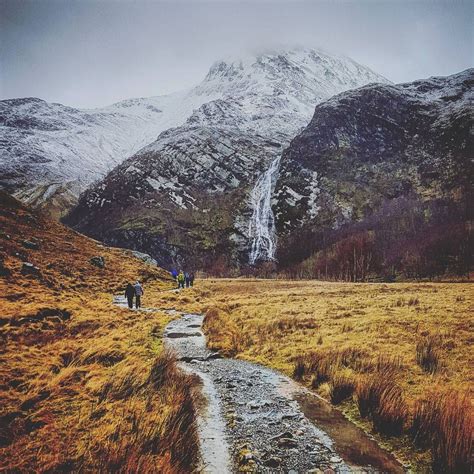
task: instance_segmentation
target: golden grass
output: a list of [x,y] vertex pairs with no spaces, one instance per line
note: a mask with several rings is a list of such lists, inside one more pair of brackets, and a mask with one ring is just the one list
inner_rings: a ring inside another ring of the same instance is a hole
[[[191,470],[196,463],[198,446],[194,418],[195,412],[190,390],[192,379],[177,370],[174,360],[162,350],[161,334],[170,317],[162,312],[139,312],[118,308],[112,304],[112,294],[122,291],[126,282],[141,278],[145,283],[144,304],[152,306],[155,297],[173,285],[166,273],[141,262],[122,250],[103,247],[98,243],[30,211],[4,195],[0,195],[0,261],[3,270],[0,285],[0,471],[42,472],[75,471],[157,472],[176,473]],[[27,260],[39,268],[40,275],[21,274],[22,260]],[[90,257],[102,255],[107,263],[103,269],[91,265]],[[23,239],[34,240],[40,245],[38,250],[25,248]]]
[[[409,441],[419,401],[436,397],[433,393],[433,385],[442,393],[456,392],[465,395],[464,411],[472,417],[473,358],[472,354],[473,328],[472,285],[468,283],[426,283],[358,284],[309,281],[253,280],[197,280],[195,289],[173,296],[172,302],[167,295],[160,296],[160,305],[174,305],[194,311],[207,312],[205,328],[210,347],[228,354],[274,367],[312,387],[329,400],[342,404],[343,410],[365,429],[370,430],[403,459],[423,469],[430,463],[441,465],[439,458],[457,435],[442,435],[421,450]],[[442,406],[444,428],[457,424],[455,412]],[[460,433],[472,444],[472,434],[464,427]],[[451,461],[445,465],[453,466],[457,463]],[[363,408],[367,397],[368,408]],[[358,404],[363,406],[361,415]]]

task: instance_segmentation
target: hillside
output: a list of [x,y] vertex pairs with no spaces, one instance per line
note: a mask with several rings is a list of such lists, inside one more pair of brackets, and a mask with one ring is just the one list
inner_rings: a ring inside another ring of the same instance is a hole
[[34,212],[4,193],[0,193],[0,337],[0,471],[74,471],[123,468],[143,471],[181,472],[196,463],[198,446],[194,429],[194,410],[190,395],[190,380],[178,372],[161,347],[161,333],[170,317],[158,311],[144,312],[126,310],[112,304],[112,295],[123,292],[125,283],[140,278],[144,283],[148,299],[151,291],[166,290],[172,286],[168,274],[133,257],[130,252],[106,247]]
[[266,53],[242,59],[217,62],[210,70],[203,82],[194,89],[194,94],[207,97],[214,93],[217,97],[197,108],[181,126],[164,131],[156,140],[122,163],[82,196],[78,205],[66,219],[67,223],[80,231],[111,244],[143,250],[153,255],[162,265],[181,264],[204,268],[216,266],[221,259],[234,267],[247,259],[249,243],[253,237],[249,235],[248,222],[252,213],[249,196],[257,179],[290,141],[309,121],[316,104],[339,92],[375,81],[386,82],[384,78],[349,59],[310,49],[296,49]]
[[283,156],[273,199],[278,245],[277,257],[281,267],[294,275],[351,280],[364,280],[373,276],[389,279],[430,277],[442,275],[466,276],[471,269],[470,255],[470,233],[473,168],[472,158],[473,142],[472,138],[474,69],[446,77],[437,77],[399,85],[371,85],[340,94],[317,106],[311,123],[293,140]]
[[24,202],[47,211],[56,218],[61,216],[76,203],[79,196],[90,184],[101,178],[115,166],[154,140],[162,131],[180,124],[186,120],[194,108],[215,97],[215,94],[196,94],[191,90],[163,96],[125,100],[104,108],[83,110],[41,100],[37,98],[20,98],[0,101],[0,169],[1,173],[0,188],[12,193]]

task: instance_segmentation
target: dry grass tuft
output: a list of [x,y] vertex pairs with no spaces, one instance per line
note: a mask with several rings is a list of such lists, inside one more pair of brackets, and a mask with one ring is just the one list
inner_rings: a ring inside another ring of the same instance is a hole
[[330,393],[329,393],[331,402],[336,405],[352,397],[356,387],[356,382],[353,376],[346,374],[347,373],[336,372],[332,378],[330,382]]
[[432,392],[425,398],[417,401],[415,406],[411,430],[414,441],[419,447],[431,447],[433,455],[432,465],[434,472],[460,473],[472,472],[472,452],[474,445],[474,419],[472,411],[472,404],[468,396],[457,392],[440,394]]
[[416,346],[416,360],[418,364],[424,371],[428,373],[433,374],[438,370],[440,362],[440,336],[427,335],[419,340]]
[[372,421],[375,430],[389,436],[398,436],[402,434],[408,413],[408,409],[404,399],[402,389],[393,380],[395,374],[391,371],[378,372],[360,380],[357,386],[356,392],[358,405],[360,414],[363,418],[369,417]]

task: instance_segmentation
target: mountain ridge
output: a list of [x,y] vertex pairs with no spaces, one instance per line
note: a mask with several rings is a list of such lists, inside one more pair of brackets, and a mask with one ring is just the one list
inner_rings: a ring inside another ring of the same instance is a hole
[[[3,176],[0,186],[30,204],[49,209],[55,215],[61,215],[76,202],[80,193],[124,160],[154,141],[162,132],[183,124],[192,116],[195,124],[203,120],[210,126],[210,116],[215,114],[216,122],[225,119],[224,114],[216,114],[220,101],[235,98],[234,105],[242,111],[240,120],[253,130],[265,121],[269,122],[275,100],[259,104],[260,111],[251,110],[258,95],[265,95],[267,86],[277,95],[283,96],[282,87],[288,87],[278,69],[282,64],[302,75],[301,53],[289,50],[274,56],[259,55],[245,68],[240,69],[240,76],[218,77],[216,66],[212,66],[203,81],[195,86],[172,94],[142,98],[126,99],[105,107],[93,109],[78,109],[55,103],[49,103],[40,99],[10,99],[0,102],[0,167]],[[350,80],[350,71],[366,74],[368,78],[386,80],[353,62],[344,63],[322,55],[318,57],[323,68],[325,63],[340,64],[346,82]],[[307,104],[304,112],[292,111],[293,115],[305,115],[308,119],[313,103]],[[254,115],[262,113],[261,120],[242,120],[253,111]],[[337,92],[342,85],[334,83],[323,95]],[[232,64],[219,61],[220,68],[234,69]],[[308,50],[305,55],[319,54]],[[295,106],[302,106],[294,97]],[[206,103],[210,104],[207,108],[199,109]],[[273,84],[278,78],[281,84]],[[309,97],[306,90],[305,101]],[[310,100],[321,100],[317,97]]]
[[[171,264],[188,247],[188,254],[205,255],[201,264],[209,265],[218,257],[220,246],[230,249],[231,259],[241,259],[238,255],[246,251],[249,215],[251,211],[246,204],[250,191],[258,177],[281,152],[299,130],[307,124],[314,110],[314,105],[334,93],[375,80],[386,80],[351,61],[332,58],[311,50],[259,57],[245,65],[215,63],[207,78],[193,90],[197,94],[219,93],[219,97],[202,105],[194,111],[183,125],[163,131],[156,141],[143,148],[112,171],[106,178],[86,192],[67,220],[71,225],[116,245],[140,246],[153,235],[159,260],[163,264]],[[182,236],[197,222],[198,234],[188,238]],[[167,255],[158,255],[164,251],[158,242],[170,242]],[[172,223],[172,214],[182,221],[177,226]],[[235,216],[227,216],[228,209],[231,202]],[[221,216],[215,224],[207,215]]]

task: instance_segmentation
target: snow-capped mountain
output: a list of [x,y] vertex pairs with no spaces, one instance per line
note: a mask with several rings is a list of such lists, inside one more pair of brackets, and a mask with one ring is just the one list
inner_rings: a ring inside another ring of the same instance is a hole
[[103,176],[115,166],[155,139],[162,131],[184,122],[196,107],[213,98],[215,94],[194,94],[190,90],[166,96],[126,100],[101,109],[82,110],[33,98],[12,99],[0,101],[0,187],[14,194],[27,203],[61,211],[77,201],[79,194],[90,184]]
[[252,187],[259,176],[282,151],[299,130],[306,126],[313,114],[315,105],[337,93],[372,82],[388,82],[384,78],[349,59],[310,49],[298,49],[261,54],[248,58],[214,63],[203,81],[183,97],[205,98],[183,124],[162,132],[157,139],[118,166],[103,180],[90,188],[68,219],[69,223],[81,230],[109,242],[145,250],[157,257],[165,265],[180,256],[194,254],[199,262],[215,260],[221,246],[240,253],[248,243],[248,221],[252,212],[249,202]]
[[[32,98],[16,99],[0,101],[0,186],[31,204],[62,209],[70,206],[87,186],[102,177],[116,165],[156,139],[159,133],[182,124],[189,118],[188,125],[193,126],[205,125],[209,127],[226,125],[259,133],[263,131],[278,136],[282,133],[288,136],[306,124],[316,103],[338,92],[370,82],[385,80],[378,75],[346,58],[338,58],[311,50],[294,50],[228,62],[219,62],[213,65],[204,81],[189,90],[165,96],[126,100],[101,109],[81,110]],[[281,130],[282,123],[287,130]]]

